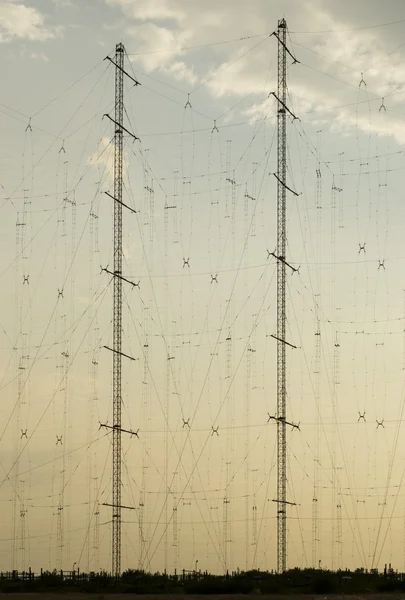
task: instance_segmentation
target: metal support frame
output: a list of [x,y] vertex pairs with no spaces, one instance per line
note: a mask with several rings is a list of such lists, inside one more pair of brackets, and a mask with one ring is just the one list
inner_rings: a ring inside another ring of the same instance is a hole
[[278,77],[277,98],[278,102],[277,127],[277,255],[280,259],[277,263],[277,570],[280,574],[286,570],[287,550],[287,522],[286,511],[287,507],[286,488],[287,479],[286,438],[286,339],[286,192],[286,81],[287,74],[286,63],[286,21],[282,18],[278,23],[277,37],[278,41]]
[[112,575],[118,578],[121,573],[121,484],[121,470],[122,452],[121,445],[122,377],[122,261],[123,254],[122,245],[122,217],[123,161],[123,137],[124,87],[123,83],[124,75],[124,48],[123,43],[116,44],[115,65],[115,141],[114,164],[114,215],[113,219],[114,237],[114,272],[115,276],[113,280],[113,379],[112,391],[113,399],[113,413],[112,446],[113,450],[112,495]]

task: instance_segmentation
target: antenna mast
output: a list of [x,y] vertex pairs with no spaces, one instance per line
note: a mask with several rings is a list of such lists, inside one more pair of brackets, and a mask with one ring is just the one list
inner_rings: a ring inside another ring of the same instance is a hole
[[287,77],[286,57],[288,52],[294,62],[298,62],[286,46],[286,19],[280,19],[276,35],[278,42],[278,85],[276,98],[278,102],[277,128],[277,253],[275,257],[277,261],[277,335],[273,336],[277,341],[277,498],[277,569],[280,574],[286,570],[287,554],[287,521],[286,512],[287,506],[295,503],[287,501],[286,492],[287,485],[286,426],[289,425],[296,429],[300,427],[286,420],[286,346],[296,348],[286,340],[286,267],[288,266],[293,272],[297,270],[288,263],[286,257],[286,196],[287,190],[298,196],[286,183],[286,122],[287,112],[293,119],[297,118],[286,105]]
[[119,578],[121,571],[121,452],[121,423],[122,401],[122,282],[122,221],[123,157],[123,106],[124,87],[123,83],[124,75],[124,45],[120,42],[116,45],[115,64],[115,126],[114,181],[114,216],[113,220],[114,234],[114,270],[113,291],[113,425],[112,433],[113,439],[112,508],[112,575]]
[[112,430],[113,445],[112,503],[103,503],[108,506],[112,506],[112,574],[117,580],[121,574],[121,512],[122,508],[133,510],[135,507],[122,506],[121,497],[122,487],[121,468],[122,464],[121,434],[125,433],[137,437],[137,433],[130,430],[122,429],[122,356],[134,362],[135,359],[122,351],[122,287],[123,281],[134,287],[140,286],[123,276],[122,269],[123,250],[122,245],[122,208],[124,207],[134,214],[135,210],[123,202],[123,150],[124,132],[135,140],[139,139],[123,125],[124,101],[124,75],[133,81],[136,86],[141,84],[124,70],[124,59],[125,49],[122,43],[116,44],[115,62],[110,57],[106,57],[115,67],[115,116],[114,120],[109,114],[104,115],[115,125],[114,146],[114,193],[105,192],[114,202],[113,230],[114,242],[114,270],[101,269],[113,276],[113,347],[103,346],[113,353],[113,425],[101,424],[102,427]]
[[286,254],[286,189],[285,185],[286,179],[286,112],[285,108],[286,102],[286,23],[284,19],[278,21],[278,93],[279,105],[277,123],[277,174],[278,178],[277,193],[277,255],[285,260],[277,260],[277,402],[277,461],[278,465],[277,476],[277,572],[284,572],[286,568],[287,541],[286,536],[286,383],[286,347],[285,343],[286,323]]

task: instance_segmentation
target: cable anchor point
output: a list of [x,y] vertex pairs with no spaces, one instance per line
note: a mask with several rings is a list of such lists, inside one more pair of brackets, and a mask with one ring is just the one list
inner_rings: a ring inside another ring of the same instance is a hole
[[365,242],[362,244],[359,243],[359,249],[358,253],[360,254],[363,250],[364,253],[366,253],[366,242]]
[[219,133],[219,130],[217,126],[216,120],[214,120],[213,123],[214,123],[213,128],[211,133],[214,133],[215,131]]
[[384,419],[381,420],[383,421],[380,421],[376,420],[377,426],[376,428],[379,429],[377,428],[381,427],[385,429],[384,423]]
[[27,125],[25,130],[26,132],[28,131],[32,132],[31,121],[31,117],[30,117]]
[[192,108],[192,106],[190,100],[190,93],[188,93],[187,96],[187,101],[185,105],[185,108],[190,107],[191,110]]
[[361,79],[359,83],[359,87],[363,86],[361,85],[363,85],[366,89],[367,85],[365,81],[363,75],[363,71],[361,74]]
[[189,269],[190,267],[189,262],[190,258],[185,259],[184,257],[183,260],[183,268],[187,266]]
[[63,436],[56,436],[56,445],[63,445]]
[[366,414],[365,410],[363,413],[357,413],[359,414],[358,421],[359,423],[362,419],[363,422],[366,422],[366,417],[365,419]]
[[383,109],[384,111],[385,112],[386,112],[385,99],[383,96],[382,99],[381,106],[379,107],[379,111],[380,113]]
[[218,283],[218,274],[214,275],[211,275],[211,284],[215,282],[216,283]]
[[219,427],[218,425],[215,429],[212,425],[212,430],[211,435],[212,437],[215,433],[218,437],[219,435]]
[[66,153],[66,151],[64,145],[65,140],[62,140],[62,144],[60,150],[59,149],[59,154],[63,152],[65,155]]
[[379,260],[378,269],[378,270],[383,269],[385,272],[385,260]]

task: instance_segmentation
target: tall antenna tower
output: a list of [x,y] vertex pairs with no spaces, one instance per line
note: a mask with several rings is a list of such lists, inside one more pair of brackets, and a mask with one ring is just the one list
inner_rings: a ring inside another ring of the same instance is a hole
[[286,421],[286,346],[292,346],[286,339],[286,267],[296,270],[286,261],[286,195],[287,189],[295,194],[287,185],[286,180],[286,121],[287,113],[295,119],[295,115],[290,111],[286,104],[287,86],[287,68],[286,63],[287,53],[297,62],[286,46],[286,35],[287,27],[285,19],[281,19],[278,23],[278,28],[275,34],[278,40],[278,85],[276,98],[278,102],[277,129],[277,221],[277,283],[277,332],[276,336],[277,344],[277,496],[277,572],[282,572],[286,571],[287,553],[287,522],[286,509],[288,504],[294,504],[287,501],[286,493],[287,483],[287,465],[286,426],[298,427]]
[[122,278],[122,260],[123,256],[122,239],[122,200],[123,178],[123,111],[124,105],[123,101],[124,91],[123,78],[124,56],[124,48],[122,44],[117,44],[116,49],[115,62],[116,66],[115,79],[115,124],[114,185],[114,266],[113,295],[113,431],[113,445],[112,514],[112,574],[119,577],[121,570],[121,459],[121,423],[122,401]]
[[125,49],[122,43],[116,45],[115,61],[107,57],[115,67],[115,118],[105,115],[115,124],[114,149],[114,195],[107,193],[114,201],[113,231],[114,241],[114,272],[104,269],[108,273],[113,276],[113,347],[108,349],[112,351],[113,357],[113,426],[101,425],[112,430],[113,438],[112,448],[113,452],[112,496],[112,575],[116,578],[120,577],[121,571],[121,508],[134,508],[122,506],[121,496],[122,488],[122,456],[121,433],[128,433],[132,436],[134,432],[122,429],[122,357],[135,360],[122,352],[122,286],[123,280],[134,287],[138,285],[123,277],[122,272],[123,246],[122,239],[122,208],[125,207],[134,213],[136,212],[122,201],[123,181],[123,150],[124,132],[130,135],[134,140],[139,139],[123,126],[124,104],[124,75],[131,79],[136,86],[140,84],[124,70],[124,59]]

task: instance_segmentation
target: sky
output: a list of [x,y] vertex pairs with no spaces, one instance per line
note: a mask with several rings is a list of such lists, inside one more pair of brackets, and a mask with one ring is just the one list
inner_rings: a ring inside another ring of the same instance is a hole
[[288,201],[288,236],[287,333],[293,347],[287,354],[288,419],[300,427],[288,429],[288,567],[381,568],[387,563],[404,570],[403,420],[405,367],[402,179],[405,132],[403,121],[405,12],[400,1],[334,1],[212,0],[0,0],[1,149],[0,154],[0,270],[2,281],[0,380],[1,391],[0,569],[111,569],[111,440],[111,418],[111,358],[112,320],[112,202],[104,192],[113,190],[113,125],[105,115],[114,116],[114,69],[111,63],[118,41],[126,46],[125,127],[137,137],[124,136],[124,200],[133,211],[124,211],[123,242],[125,277],[123,312],[123,350],[131,359],[123,361],[123,427],[138,434],[123,436],[122,484],[123,512],[122,567],[157,571],[201,568],[214,572],[276,568],[276,351],[276,261],[276,119],[277,21],[286,18],[288,47],[297,62],[288,57],[288,106],[297,119],[287,119],[287,155]]

